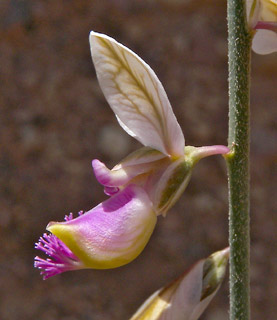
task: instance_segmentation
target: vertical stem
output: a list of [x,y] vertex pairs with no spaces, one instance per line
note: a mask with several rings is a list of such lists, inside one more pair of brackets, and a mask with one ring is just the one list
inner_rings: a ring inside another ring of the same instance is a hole
[[247,24],[246,15],[245,0],[228,0],[228,41],[229,63],[229,131],[228,144],[232,151],[226,158],[228,168],[229,186],[229,233],[230,255],[230,320],[246,320],[250,319],[249,276],[249,244],[250,240],[249,233],[249,100],[251,47],[252,39]]

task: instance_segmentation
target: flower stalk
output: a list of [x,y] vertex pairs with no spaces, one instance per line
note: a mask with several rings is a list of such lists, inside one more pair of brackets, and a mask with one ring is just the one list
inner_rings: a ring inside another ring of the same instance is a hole
[[250,247],[249,246],[250,239],[249,230],[249,122],[249,99],[250,77],[250,64],[251,56],[252,34],[248,26],[247,22],[245,0],[228,0],[228,7],[227,11],[228,19],[229,85],[229,132],[228,143],[231,151],[226,157],[228,169],[229,185],[229,234],[230,256],[230,320],[246,320],[250,319],[249,276]]

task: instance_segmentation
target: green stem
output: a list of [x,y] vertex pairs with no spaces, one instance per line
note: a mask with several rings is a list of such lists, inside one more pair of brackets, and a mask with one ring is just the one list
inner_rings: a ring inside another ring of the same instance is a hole
[[226,158],[228,168],[229,186],[229,233],[230,255],[230,320],[245,320],[250,319],[249,276],[249,254],[250,248],[249,244],[250,240],[249,233],[249,103],[250,69],[251,49],[252,37],[247,25],[246,15],[245,0],[228,0],[228,41],[229,63],[229,131],[228,144],[232,151]]

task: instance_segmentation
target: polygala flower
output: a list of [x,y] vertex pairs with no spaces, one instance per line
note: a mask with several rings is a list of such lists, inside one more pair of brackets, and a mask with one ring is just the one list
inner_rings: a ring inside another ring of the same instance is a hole
[[252,46],[253,51],[259,54],[267,54],[277,52],[277,0],[247,0],[247,14],[248,18],[249,26],[254,32],[254,36]]
[[184,273],[179,279],[155,292],[152,296],[149,297],[130,320],[197,320],[206,308],[217,292],[224,278],[229,256],[229,247],[213,254],[207,258],[199,261],[187,272]]
[[96,178],[104,187],[104,191],[110,198],[94,208],[74,219],[72,215],[66,216],[65,222],[50,222],[46,229],[52,234],[44,234],[35,246],[49,256],[47,260],[35,257],[35,266],[42,270],[44,278],[66,271],[87,268],[103,269],[119,267],[135,259],[145,247],[154,229],[158,215],[165,215],[178,199],[187,185],[193,168],[201,158],[211,155],[229,153],[229,148],[222,146],[194,147],[185,145],[183,134],[173,112],[165,91],[157,77],[151,68],[133,52],[106,35],[91,32],[90,37],[91,53],[99,82],[105,96],[116,116],[119,123],[126,132],[141,142],[144,146],[131,154],[110,170],[99,160],[93,160],[92,165]]

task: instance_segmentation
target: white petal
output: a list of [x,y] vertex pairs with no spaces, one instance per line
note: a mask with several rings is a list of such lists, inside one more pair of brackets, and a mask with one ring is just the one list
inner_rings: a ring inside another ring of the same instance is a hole
[[259,54],[269,54],[275,52],[277,52],[277,33],[274,32],[270,30],[258,30],[255,35],[253,39],[252,47],[253,51]]
[[184,148],[184,139],[183,134],[174,114],[166,94],[162,85],[153,71],[143,60],[130,50],[113,39],[105,35],[93,32],[90,32],[90,40],[91,52],[97,75],[100,85],[106,98],[117,117],[120,124],[127,133],[134,137],[144,145],[158,150],[165,154],[170,155],[179,156],[183,154]]

